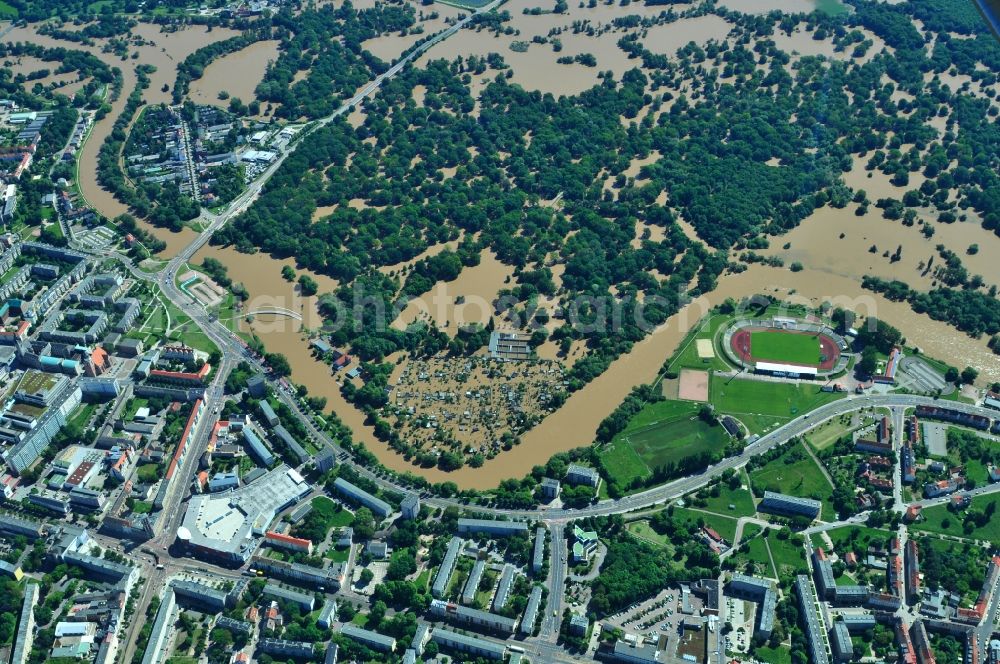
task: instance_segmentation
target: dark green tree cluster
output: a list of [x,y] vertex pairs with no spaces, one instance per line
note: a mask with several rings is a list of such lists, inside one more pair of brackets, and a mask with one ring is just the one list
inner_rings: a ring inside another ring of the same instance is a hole
[[[257,99],[277,105],[276,116],[286,118],[319,118],[332,112],[342,100],[351,96],[360,87],[369,81],[371,73],[384,71],[387,66],[362,48],[361,42],[384,33],[404,31],[414,23],[414,11],[410,5],[377,4],[374,8],[357,11],[349,1],[338,6],[325,5],[318,9],[297,12],[288,6],[272,18],[274,27],[284,35],[281,54],[276,62],[270,67],[256,90]],[[309,70],[304,79],[293,84],[296,72]]]
[[[695,564],[683,565],[662,555],[662,551],[639,541],[626,534],[623,526],[616,525],[602,535],[602,541],[608,549],[600,574],[592,583],[592,596],[588,608],[588,614],[593,618],[606,616],[617,612],[633,603],[655,595],[664,588],[712,575],[712,565],[702,567]],[[717,557],[714,563],[715,572],[719,571]]]
[[891,299],[907,301],[917,313],[925,313],[933,319],[946,322],[971,336],[977,338],[985,334],[991,336],[1000,332],[1000,304],[992,288],[989,293],[978,290],[945,288],[941,287],[928,291],[919,291],[898,280],[884,280],[866,274],[861,283],[867,289],[886,294]]

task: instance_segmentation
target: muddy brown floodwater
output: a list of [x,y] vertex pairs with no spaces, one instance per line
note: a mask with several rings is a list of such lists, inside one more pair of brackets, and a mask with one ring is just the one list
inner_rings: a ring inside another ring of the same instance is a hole
[[[130,45],[130,51],[138,51],[140,58],[124,60],[101,50],[104,40],[98,40],[98,45],[90,47],[37,34],[34,26],[13,28],[5,37],[5,41],[27,41],[50,48],[67,48],[91,53],[112,67],[118,67],[122,72],[124,81],[121,94],[105,118],[94,125],[80,153],[78,184],[85,200],[94,208],[109,219],[128,211],[127,207],[118,201],[98,184],[97,173],[98,153],[137,82],[134,66],[138,64],[153,64],[157,69],[150,77],[150,84],[142,96],[147,103],[167,103],[172,99],[169,90],[163,90],[164,85],[172,88],[176,75],[176,64],[202,46],[237,35],[238,31],[221,28],[209,30],[202,26],[190,26],[176,32],[161,33],[158,25],[142,23],[133,29],[133,34],[150,43],[137,47]],[[141,225],[168,245],[163,255],[171,255],[190,242],[195,233],[189,229],[176,233],[154,227],[141,220]]]
[[219,58],[206,67],[201,78],[191,83],[189,95],[194,102],[202,104],[228,105],[228,101],[219,101],[219,94],[224,91],[246,103],[255,99],[254,90],[262,79],[269,63],[277,59],[280,40],[269,40],[255,43],[241,50]]
[[[894,302],[861,289],[857,278],[810,267],[799,272],[756,265],[742,274],[722,276],[715,291],[694,301],[632,348],[632,352],[612,363],[609,369],[581,390],[571,395],[563,406],[522,437],[522,444],[475,469],[467,467],[455,472],[417,468],[376,438],[372,427],[365,424],[364,415],[341,397],[339,384],[328,367],[312,358],[305,329],[317,329],[322,323],[316,308],[316,298],[300,297],[292,284],[280,279],[280,267],[294,263],[291,259],[279,261],[263,255],[246,256],[228,248],[210,247],[199,252],[196,262],[209,255],[225,262],[233,279],[243,283],[251,294],[250,310],[276,304],[302,313],[305,323],[260,315],[251,325],[269,351],[285,353],[292,367],[292,380],[307,387],[311,395],[327,397],[328,407],[353,431],[355,440],[364,443],[388,469],[417,473],[433,482],[454,481],[460,488],[487,489],[496,486],[501,479],[524,476],[534,465],[543,464],[554,454],[591,443],[599,422],[622,401],[634,385],[655,380],[664,361],[672,355],[686,334],[710,308],[727,299],[763,294],[814,306],[826,301],[891,321],[906,335],[909,344],[919,346],[927,353],[957,366],[978,366],[982,380],[1000,380],[1000,358],[987,349],[984,340],[973,340],[948,325],[912,311],[907,304]],[[492,259],[484,255],[490,289],[503,282],[503,269],[490,266]],[[317,275],[321,292],[330,292],[337,282]],[[455,290],[464,289],[459,280]]]

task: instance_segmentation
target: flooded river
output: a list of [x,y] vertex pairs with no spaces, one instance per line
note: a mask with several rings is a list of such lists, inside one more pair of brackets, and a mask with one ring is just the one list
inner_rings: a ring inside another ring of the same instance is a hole
[[[960,367],[969,364],[978,367],[984,380],[1000,380],[1000,359],[985,347],[985,340],[973,340],[945,324],[913,312],[907,304],[893,302],[861,289],[857,279],[834,270],[807,268],[798,273],[758,265],[741,274],[721,277],[717,290],[693,302],[633,348],[632,352],[614,362],[606,372],[569,398],[564,406],[522,437],[522,444],[488,462],[480,469],[464,468],[454,473],[417,468],[377,439],[361,413],[340,396],[340,386],[328,367],[312,358],[304,330],[317,329],[322,322],[316,310],[316,298],[303,298],[296,293],[293,285],[279,278],[281,266],[292,263],[291,259],[280,261],[258,254],[251,258],[232,249],[209,247],[197,255],[196,262],[208,255],[227,264],[231,278],[244,284],[252,295],[251,309],[269,305],[284,306],[302,314],[304,322],[260,316],[250,325],[271,352],[285,353],[293,369],[292,380],[307,387],[310,394],[328,398],[328,407],[353,430],[355,439],[365,444],[389,469],[417,472],[431,481],[453,481],[463,488],[487,489],[503,478],[524,476],[535,465],[545,463],[553,454],[590,443],[601,420],[621,402],[635,384],[655,380],[664,361],[672,355],[685,335],[709,309],[729,297],[738,298],[760,293],[815,306],[825,301],[889,320],[903,331],[910,345],[919,345],[926,353]],[[503,282],[504,268],[491,265],[494,259],[484,256],[484,277],[491,289]],[[335,287],[335,281],[317,276],[321,294]]]

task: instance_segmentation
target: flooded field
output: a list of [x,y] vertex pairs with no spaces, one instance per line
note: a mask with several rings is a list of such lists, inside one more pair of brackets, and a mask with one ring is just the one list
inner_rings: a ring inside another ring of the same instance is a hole
[[428,321],[452,335],[456,333],[459,326],[478,322],[484,325],[489,321],[493,311],[492,303],[502,288],[514,286],[511,282],[513,268],[502,263],[490,252],[484,252],[478,266],[464,268],[458,278],[454,282],[439,283],[429,292],[409,302],[392,326],[402,329],[416,320]]
[[[149,103],[171,103],[171,91],[176,77],[176,66],[195,50],[207,45],[238,35],[239,31],[223,28],[208,29],[202,26],[190,26],[171,32],[161,32],[161,27],[155,24],[141,23],[133,29],[133,35],[141,38],[147,43],[135,49],[139,52],[139,58],[137,62],[154,65],[158,69],[150,77],[150,85],[144,94],[144,99]],[[245,75],[241,72],[236,78],[242,79]],[[162,90],[165,85],[169,90]]]
[[[1000,273],[993,262],[1000,251],[1000,237],[985,229],[977,222],[958,222],[951,224],[933,224],[937,232],[928,240],[917,225],[906,227],[900,222],[883,219],[880,211],[873,207],[862,217],[855,216],[852,206],[841,210],[825,207],[816,211],[787,234],[771,239],[772,247],[762,254],[781,256],[787,265],[797,261],[817,271],[852,279],[860,285],[860,277],[868,273],[886,279],[897,279],[923,291],[934,285],[933,272],[927,273],[924,268],[932,258],[937,266],[941,263],[936,246],[941,243],[958,254],[971,274],[981,274],[989,285],[1000,284]],[[966,249],[973,244],[980,246],[976,255],[968,255]],[[892,262],[884,253],[894,254],[900,250],[900,260]],[[782,248],[785,243],[791,244],[788,250]]]
[[387,34],[362,42],[362,47],[383,61],[389,63],[393,62],[400,57],[402,53],[418,41],[444,29],[461,14],[465,11],[445,5],[434,4],[432,12],[424,7],[415,6],[417,13],[415,28],[422,31],[411,32],[405,35],[395,34]]
[[787,13],[808,13],[818,8],[821,3],[815,0],[721,0],[719,4],[728,9],[748,14],[765,14],[772,11],[781,11]]
[[[623,7],[616,4],[599,4],[594,7],[579,7],[573,4],[565,14],[525,14],[524,10],[539,6],[535,0],[513,0],[504,6],[512,14],[509,24],[515,31],[514,35],[495,35],[485,30],[463,30],[419,59],[416,64],[426,63],[430,59],[453,59],[460,56],[500,54],[513,71],[513,81],[528,89],[550,92],[556,95],[576,94],[592,87],[598,82],[598,73],[610,70],[617,77],[637,65],[617,45],[618,39],[632,30],[611,28],[611,21],[617,17],[632,15],[654,18],[666,10],[662,7],[633,4]],[[680,20],[672,24],[656,26],[648,31],[653,36],[645,43],[656,50],[666,49],[672,52],[690,41],[704,43],[711,39],[721,39],[728,33],[727,22],[716,16]],[[572,57],[586,54],[593,55],[597,66],[589,67],[579,63],[560,64],[555,61],[561,57]],[[558,39],[562,50],[556,51],[551,43],[531,43],[534,38]],[[593,35],[585,30],[574,31],[574,23],[592,28]],[[684,10],[686,5],[673,5],[675,13]],[[473,77],[491,79],[496,72],[490,72],[484,77]],[[519,43],[519,50],[511,49],[515,42]]]
[[228,106],[228,101],[219,100],[219,93],[224,92],[245,102],[253,101],[254,97],[254,90],[263,78],[268,64],[277,58],[280,41],[270,40],[255,43],[237,52],[221,57],[206,67],[202,77],[191,83],[189,96],[195,103]]
[[452,450],[464,458],[477,454],[485,458],[494,457],[510,447],[513,437],[528,429],[544,417],[549,409],[545,406],[561,390],[564,373],[562,367],[553,362],[501,362],[480,354],[472,357],[439,357],[400,362],[390,381],[394,387],[390,404],[382,409],[382,416],[412,444],[427,452]]
[[642,40],[643,45],[652,52],[668,55],[673,55],[682,47],[692,41],[700,44],[712,40],[721,41],[726,37],[732,27],[731,23],[720,17],[712,14],[693,18],[681,19],[673,23],[654,26],[647,31],[645,36]]

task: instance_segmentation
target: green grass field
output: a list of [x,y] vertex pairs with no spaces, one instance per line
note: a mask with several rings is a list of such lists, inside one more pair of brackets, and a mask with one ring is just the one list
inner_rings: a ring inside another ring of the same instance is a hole
[[621,486],[628,486],[634,479],[648,477],[652,470],[668,462],[690,457],[701,452],[721,450],[728,441],[728,436],[722,426],[710,426],[698,418],[699,404],[675,401],[663,401],[648,405],[632,419],[626,429],[612,440],[601,453],[602,464],[609,475]]
[[728,379],[712,376],[710,382],[710,401],[719,413],[729,414],[739,418],[753,433],[761,433],[823,405],[844,397],[845,393],[821,392],[819,385],[745,379]]
[[778,568],[781,575],[803,573],[808,572],[804,548],[796,545],[789,540],[782,540],[775,536],[772,530],[768,541],[773,562]]
[[626,527],[629,532],[635,537],[643,541],[659,546],[667,546],[669,540],[664,536],[657,533],[651,528],[647,520],[642,520],[629,523]]
[[791,446],[782,456],[751,472],[751,477],[757,490],[770,490],[794,496],[823,500],[822,518],[829,519],[835,514],[829,500],[833,492],[833,488],[815,461],[807,455],[791,463],[786,463],[789,454],[797,448],[804,449],[800,446]]
[[[833,544],[833,551],[837,552],[842,556],[851,550],[862,552],[866,550],[870,544],[884,545],[886,541],[892,537],[893,533],[887,530],[875,529],[863,526],[843,526],[826,532]],[[828,548],[819,532],[811,536],[813,546]]]
[[775,649],[768,646],[757,648],[753,651],[754,656],[759,660],[771,664],[792,664],[792,659],[790,646],[786,645],[781,645]]
[[[714,314],[710,316],[691,332],[682,344],[680,349],[671,361],[669,366],[671,371],[678,371],[683,368],[704,369],[711,369],[723,371],[731,369],[730,365],[724,360],[716,337],[720,328],[732,321],[732,315]],[[698,356],[697,339],[712,339],[715,356],[710,359],[703,359]]]
[[[965,538],[989,541],[995,547],[1000,546],[1000,519],[992,518],[983,528],[975,528],[967,533],[963,527],[963,513],[955,514],[949,512],[946,504],[923,509],[921,521],[909,526],[913,529],[931,533],[936,533]],[[1000,508],[1000,495],[995,494],[974,498],[969,509],[985,510],[989,504],[993,504]]]
[[771,330],[751,331],[751,353],[754,359],[783,363],[818,365],[820,359],[820,348],[818,338],[812,335],[791,333]]
[[755,537],[762,532],[763,528],[755,523],[745,523],[741,537],[741,542],[752,540]]
[[674,517],[680,519],[690,522],[697,523],[700,519],[707,525],[715,530],[724,538],[732,544],[737,526],[737,519],[729,517],[711,514],[697,510],[685,508],[674,507]]
[[[748,489],[742,488],[731,490],[723,483],[720,487],[720,494],[716,497],[708,495],[708,491],[701,492],[707,503],[706,507],[699,508],[722,515],[736,518],[744,516],[752,516],[756,511],[752,497]],[[734,509],[729,509],[731,504]]]

